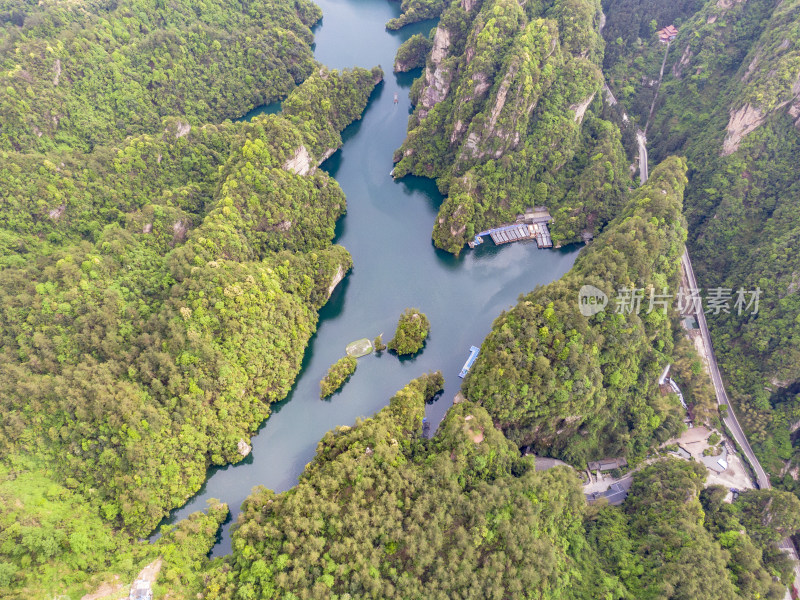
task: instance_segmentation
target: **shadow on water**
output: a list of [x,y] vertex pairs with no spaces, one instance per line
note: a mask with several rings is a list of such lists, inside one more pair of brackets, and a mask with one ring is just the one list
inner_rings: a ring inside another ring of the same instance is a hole
[[407,72],[399,73],[395,73],[394,76],[396,80],[399,87],[403,89],[409,89],[417,78],[422,75],[423,69],[420,67],[411,70]]
[[280,113],[282,106],[282,100],[265,105],[260,106],[253,109],[241,117],[234,120],[235,122],[250,121],[254,118],[261,115],[266,115]]

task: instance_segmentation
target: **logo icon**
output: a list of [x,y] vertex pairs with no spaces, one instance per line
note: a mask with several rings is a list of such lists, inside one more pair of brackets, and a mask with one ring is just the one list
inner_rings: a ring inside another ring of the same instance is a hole
[[608,297],[603,291],[592,285],[585,285],[580,288],[579,295],[579,309],[582,315],[589,317],[602,311],[608,305]]

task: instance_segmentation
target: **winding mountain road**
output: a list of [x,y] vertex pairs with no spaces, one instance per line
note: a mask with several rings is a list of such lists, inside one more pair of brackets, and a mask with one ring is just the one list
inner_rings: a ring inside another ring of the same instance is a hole
[[[706,351],[706,357],[718,404],[727,407],[727,415],[723,419],[726,426],[754,471],[757,485],[761,489],[768,489],[772,487],[768,476],[758,460],[736,416],[726,392],[711,340],[710,334],[701,303],[694,303],[695,315]],[[790,555],[793,561],[796,585],[800,580],[800,560],[795,545],[789,537],[779,542],[778,547],[784,552]],[[639,146],[640,164],[640,178],[642,183],[646,183],[648,176],[648,163],[645,134],[639,129],[637,136]],[[681,266],[690,289],[695,290],[700,290],[687,249],[685,245],[681,261]]]

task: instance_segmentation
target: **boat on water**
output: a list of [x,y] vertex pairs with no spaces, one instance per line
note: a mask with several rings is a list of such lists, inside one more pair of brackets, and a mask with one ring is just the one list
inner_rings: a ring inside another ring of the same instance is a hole
[[467,374],[469,370],[477,358],[480,350],[480,348],[475,346],[470,346],[470,355],[459,374],[459,378],[464,378]]

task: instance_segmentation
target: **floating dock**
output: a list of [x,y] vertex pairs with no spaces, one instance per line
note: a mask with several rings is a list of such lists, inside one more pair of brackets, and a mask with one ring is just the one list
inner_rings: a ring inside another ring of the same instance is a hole
[[470,355],[459,374],[459,378],[464,378],[467,374],[469,370],[474,363],[478,356],[480,349],[479,347],[471,346],[470,349]]
[[368,338],[364,338],[352,342],[346,346],[346,355],[358,358],[370,354],[374,349],[372,342]]
[[553,246],[551,237],[547,223],[553,220],[545,207],[535,207],[527,210],[525,214],[517,216],[517,223],[503,225],[480,232],[468,244],[470,248],[474,248],[484,242],[483,237],[488,235],[496,245],[531,239],[535,240],[539,248],[549,248]]

